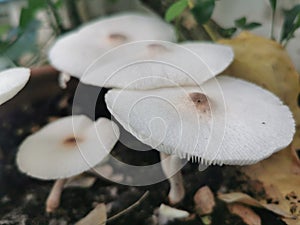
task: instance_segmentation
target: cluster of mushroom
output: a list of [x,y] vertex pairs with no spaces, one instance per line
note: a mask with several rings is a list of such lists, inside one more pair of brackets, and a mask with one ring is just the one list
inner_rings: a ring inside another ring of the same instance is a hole
[[[171,204],[175,204],[181,201],[185,194],[182,176],[180,172],[182,165],[180,158],[199,162],[201,170],[210,165],[246,165],[255,163],[286,147],[292,140],[295,130],[295,124],[292,114],[287,106],[283,105],[280,99],[268,91],[251,83],[224,75],[215,77],[225,69],[231,62],[233,58],[233,54],[230,48],[220,45],[195,42],[176,45],[157,41],[146,41],[141,44],[134,43],[119,48],[107,54],[92,66],[81,81],[88,84],[113,88],[106,94],[105,99],[108,109],[117,121],[129,132],[139,140],[160,152],[162,168],[169,180],[171,188],[168,196]],[[114,57],[116,52],[125,52],[131,50],[131,55],[126,58],[125,63],[123,58],[119,60]],[[115,66],[104,64],[111,58],[121,69],[116,71]],[[153,52],[153,46],[160,51]]]
[[[273,94],[249,82],[225,76],[217,76],[233,61],[233,53],[230,47],[216,44],[194,42],[175,44],[175,33],[172,27],[156,17],[136,14],[122,14],[106,18],[87,25],[59,39],[49,52],[50,63],[58,69],[80,79],[82,83],[101,87],[112,88],[106,95],[105,100],[109,111],[122,126],[139,140],[160,152],[162,168],[170,182],[169,201],[174,205],[184,198],[184,186],[180,170],[182,166],[182,159],[197,161],[203,166],[215,164],[244,165],[256,163],[288,145],[292,140],[295,129],[293,117],[289,109]],[[63,179],[88,170],[100,163],[113,147],[119,137],[118,127],[112,122],[101,118],[94,122],[82,115],[64,118],[49,125],[26,139],[21,146],[17,159],[18,166],[24,172],[31,176],[44,179],[59,179],[54,186],[47,203],[47,210],[51,211],[58,206],[60,194],[64,183]],[[41,147],[39,152],[33,150],[32,143]]]
[[[104,118],[100,118],[93,122],[87,116],[81,115],[76,115],[59,119],[47,125],[37,132],[26,138],[20,146],[17,156],[17,165],[20,170],[28,175],[39,179],[50,180],[56,180],[48,197],[46,203],[46,212],[52,212],[59,206],[61,194],[67,182],[71,180],[75,176],[87,171],[94,172],[95,167],[98,170],[107,157],[119,138],[120,134],[118,127],[114,122]],[[122,14],[99,20],[86,25],[81,28],[77,31],[73,31],[58,39],[49,52],[49,61],[58,69],[67,74],[80,78],[84,72],[95,59],[116,46],[129,42],[147,39],[154,39],[170,41],[175,41],[175,33],[172,27],[156,17],[131,13],[133,14]],[[143,29],[145,32],[136,32]]]

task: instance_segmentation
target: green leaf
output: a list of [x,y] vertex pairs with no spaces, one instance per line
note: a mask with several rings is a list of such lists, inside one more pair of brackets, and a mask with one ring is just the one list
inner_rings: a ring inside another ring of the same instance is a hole
[[261,26],[261,23],[253,22],[251,23],[245,24],[243,28],[245,30],[251,30]]
[[21,29],[25,29],[28,24],[35,18],[36,11],[42,8],[45,8],[47,5],[45,0],[28,0],[28,6],[24,8],[22,8],[19,22]]
[[28,0],[28,8],[33,9],[31,10],[36,10],[41,8],[46,7],[46,1],[44,0]]
[[176,18],[181,15],[182,12],[186,9],[188,5],[188,1],[186,0],[179,0],[170,6],[166,12],[165,16],[165,20],[169,22],[174,20]]
[[261,24],[256,22],[247,23],[247,21],[246,17],[242,17],[242,18],[235,20],[235,25],[236,27],[241,29],[244,30],[251,30],[260,26],[261,26]]
[[63,3],[63,0],[57,0],[54,4],[57,9],[60,9],[58,8],[62,7]]
[[235,26],[239,28],[240,28],[245,26],[247,21],[246,22],[246,17],[242,17],[242,18],[235,20]]
[[21,29],[25,29],[26,27],[30,22],[33,19],[32,10],[27,8],[23,8],[21,11],[19,25]]
[[292,8],[292,9],[284,11],[284,22],[282,30],[281,39],[280,38],[281,43],[284,41],[288,42],[294,35],[295,31],[300,27],[300,4],[297,5]]
[[277,10],[276,9],[277,4],[277,0],[269,0],[271,6],[273,11]]
[[199,24],[203,24],[207,22],[211,18],[215,5],[215,0],[194,0],[192,3],[193,7],[191,10],[192,13],[196,20]]
[[231,38],[233,35],[237,30],[237,29],[236,27],[226,28],[225,29],[220,27],[218,28],[218,32],[222,37],[227,38]]
[[275,19],[275,15],[277,4],[277,0],[269,0],[272,10],[272,16],[271,29],[270,38],[274,40],[275,40],[274,33],[274,27]]
[[5,24],[4,25],[0,25],[0,38],[1,40],[1,36],[7,33],[11,27],[9,25]]

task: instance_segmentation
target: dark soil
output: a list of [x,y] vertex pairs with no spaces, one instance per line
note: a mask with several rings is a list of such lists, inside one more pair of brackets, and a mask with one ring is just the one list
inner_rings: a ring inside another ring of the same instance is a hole
[[[127,208],[141,197],[148,190],[149,196],[137,207],[115,220],[108,222],[109,225],[149,225],[154,224],[153,217],[155,210],[162,203],[168,204],[167,195],[169,186],[167,181],[144,187],[133,187],[115,184],[100,177],[90,189],[70,188],[63,192],[60,208],[54,213],[49,215],[44,212],[45,201],[53,183],[52,181],[42,181],[31,178],[19,172],[15,163],[15,156],[19,145],[25,137],[34,132],[54,118],[72,115],[72,98],[76,85],[76,81],[72,81],[67,90],[57,89],[56,78],[46,78],[38,83],[33,80],[21,94],[6,104],[0,107],[0,116],[1,120],[0,131],[0,225],[15,225],[19,224],[34,225],[62,225],[73,224],[87,214],[98,203],[102,202],[112,207],[107,216],[110,217]],[[193,195],[201,186],[208,185],[215,194],[220,188],[230,191],[241,191],[256,196],[262,194],[254,190],[244,182],[236,169],[225,167],[211,167],[200,173],[196,164],[188,163],[183,170],[187,195],[183,202],[175,207],[194,213]],[[159,159],[157,151],[138,152],[128,149],[119,142],[111,153],[122,161],[134,165],[156,163]],[[213,225],[240,225],[244,224],[241,219],[229,213],[225,204],[217,199],[217,204],[211,216]],[[262,217],[263,225],[280,225],[285,224],[275,215],[264,210],[254,209]],[[96,114],[89,117],[110,116],[103,102],[103,96],[106,90],[102,90],[98,100]],[[176,221],[169,223],[175,225],[202,225],[201,218],[196,216],[188,221]],[[77,107],[77,113],[85,113],[87,106],[82,105]],[[99,93],[99,89],[84,86],[87,92]],[[86,94],[87,101],[90,95]]]

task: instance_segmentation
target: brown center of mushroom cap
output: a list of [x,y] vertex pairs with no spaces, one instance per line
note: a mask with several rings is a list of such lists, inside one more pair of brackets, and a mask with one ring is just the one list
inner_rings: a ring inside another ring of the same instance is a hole
[[68,138],[64,139],[63,144],[65,146],[70,147],[74,147],[78,144],[76,143],[79,143],[83,141],[83,139],[78,137],[70,136],[71,137],[66,137]]
[[208,98],[205,94],[197,92],[192,92],[194,93],[190,93],[189,96],[192,101],[199,110],[205,113],[206,112],[210,110],[209,102]]
[[117,33],[112,33],[114,34],[110,34],[109,37],[109,41],[114,44],[119,44],[124,42],[128,39],[127,38],[125,35]]
[[150,53],[153,54],[162,53],[167,51],[167,48],[164,46],[160,44],[154,43],[152,44],[150,44],[147,46]]

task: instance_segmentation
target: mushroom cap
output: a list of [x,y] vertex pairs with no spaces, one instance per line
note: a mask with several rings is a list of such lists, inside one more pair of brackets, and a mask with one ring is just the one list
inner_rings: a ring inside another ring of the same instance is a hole
[[64,72],[70,73],[73,76],[80,78],[84,72],[93,61],[109,50],[121,44],[142,40],[155,40],[176,41],[176,36],[173,27],[157,17],[145,15],[137,13],[125,13],[121,14],[118,14],[86,24],[79,29],[71,32],[59,38],[49,51],[49,59],[51,64],[58,69]]
[[100,118],[95,122],[91,121],[88,117],[82,115],[70,116],[62,118],[47,125],[37,132],[26,138],[20,146],[17,155],[17,164],[20,170],[30,176],[42,179],[58,179],[70,177],[81,173],[90,169],[99,163],[108,155],[116,143],[119,137],[119,129],[115,123],[105,118]]
[[233,60],[234,55],[232,49],[228,46],[217,44],[198,42],[189,42],[178,45],[179,44],[161,41],[141,41],[120,46],[110,51],[102,56],[96,61],[92,65],[81,78],[81,82],[92,85],[111,88],[121,88],[145,90],[165,87],[184,86],[198,85],[217,75],[227,68]]
[[256,163],[288,145],[292,140],[295,129],[294,119],[288,107],[284,105],[276,96],[256,85],[242,80],[225,76],[220,76],[215,79],[212,79],[197,87],[175,88],[167,88],[142,91],[113,89],[107,93],[105,98],[109,110],[122,126],[142,142],[149,145],[153,148],[168,154],[174,154],[182,158],[199,162],[206,165],[217,164],[243,165]]
[[0,105],[7,101],[13,97],[25,86],[29,79],[30,75],[30,69],[26,68],[13,68],[0,72]]

